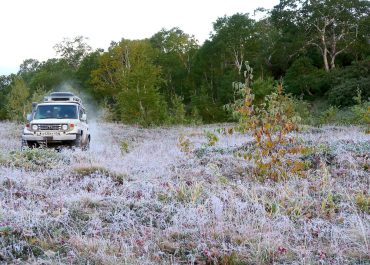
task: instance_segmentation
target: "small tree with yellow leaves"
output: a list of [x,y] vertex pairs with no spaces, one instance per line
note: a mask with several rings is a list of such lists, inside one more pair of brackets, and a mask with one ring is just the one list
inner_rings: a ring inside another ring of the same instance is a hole
[[298,125],[301,119],[295,112],[294,103],[291,97],[283,93],[283,87],[281,83],[277,86],[275,91],[266,97],[261,105],[257,106],[254,103],[254,95],[249,85],[251,82],[253,71],[247,64],[245,74],[245,84],[241,83],[237,84],[238,93],[242,95],[242,99],[240,99],[233,104],[228,106],[234,109],[234,115],[239,118],[239,124],[238,129],[244,132],[251,131],[256,143],[256,148],[254,153],[245,153],[240,155],[249,160],[254,162],[253,172],[259,178],[276,180],[286,179],[289,174],[297,174],[302,175],[306,166],[304,162],[296,158],[296,155],[306,151],[305,149],[297,143],[297,138],[289,134],[299,129]]

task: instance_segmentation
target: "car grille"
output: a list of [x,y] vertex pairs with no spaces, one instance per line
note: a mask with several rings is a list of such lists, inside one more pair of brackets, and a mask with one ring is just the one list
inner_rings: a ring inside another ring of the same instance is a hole
[[60,124],[38,124],[38,129],[42,131],[49,130],[53,131],[60,130],[61,130],[62,125]]

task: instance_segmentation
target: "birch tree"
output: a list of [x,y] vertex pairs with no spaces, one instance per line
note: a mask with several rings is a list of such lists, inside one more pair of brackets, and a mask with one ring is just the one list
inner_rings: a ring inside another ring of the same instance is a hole
[[369,15],[370,11],[370,2],[362,0],[281,0],[279,5],[274,8],[272,12],[273,16],[278,17],[282,20],[289,20],[290,25],[294,25],[299,29],[299,33],[303,36],[303,48],[314,46],[319,50],[322,57],[324,68],[328,72],[336,67],[336,60],[339,55],[347,51],[355,43],[358,38],[358,32],[359,24],[362,18]]

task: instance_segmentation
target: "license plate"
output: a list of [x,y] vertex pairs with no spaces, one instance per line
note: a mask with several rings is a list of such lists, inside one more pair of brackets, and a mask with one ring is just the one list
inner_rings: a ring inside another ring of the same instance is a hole
[[37,136],[51,136],[58,135],[58,133],[56,132],[37,132]]

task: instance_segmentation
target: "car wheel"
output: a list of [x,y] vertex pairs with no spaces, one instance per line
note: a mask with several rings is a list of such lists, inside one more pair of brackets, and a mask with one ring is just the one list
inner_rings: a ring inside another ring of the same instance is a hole
[[28,144],[27,141],[23,140],[22,139],[21,146],[21,151],[23,151],[28,148]]
[[81,149],[84,151],[86,151],[90,149],[90,135],[87,139],[87,141],[83,148]]
[[28,148],[34,148],[38,147],[38,146],[37,142],[22,140],[21,149],[22,150],[24,150]]
[[72,142],[72,147],[79,148],[81,147],[81,135],[76,135],[76,139]]

